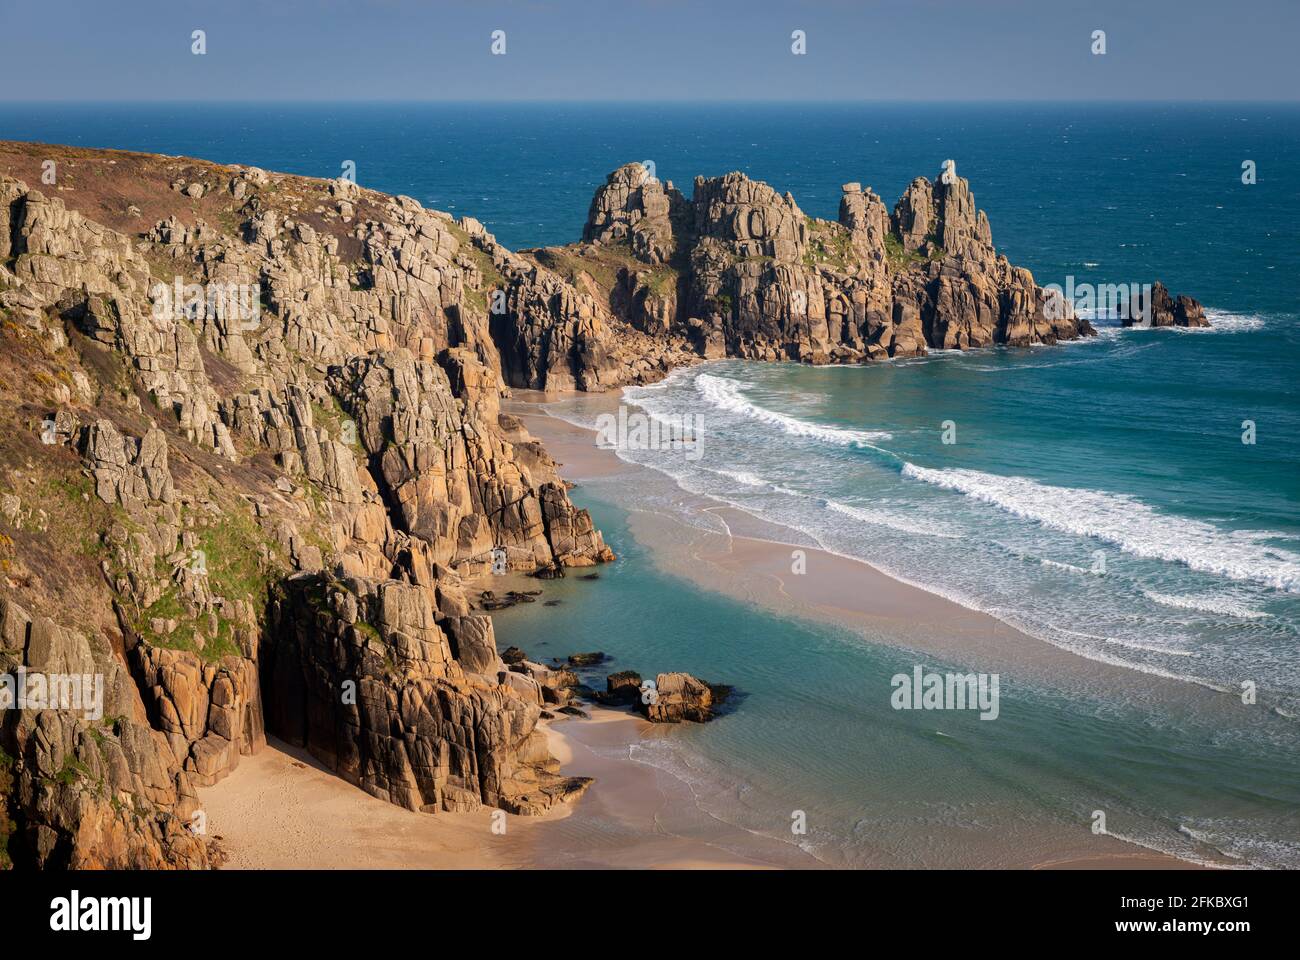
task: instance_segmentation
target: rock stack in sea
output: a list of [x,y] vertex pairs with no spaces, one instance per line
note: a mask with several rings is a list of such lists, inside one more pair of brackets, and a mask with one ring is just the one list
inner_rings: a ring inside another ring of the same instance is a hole
[[1156,281],[1148,289],[1134,294],[1122,320],[1122,326],[1177,327],[1202,328],[1211,326],[1202,306],[1196,299],[1183,295],[1172,297],[1163,283]]
[[[843,185],[838,222],[806,216],[793,197],[737,172],[696,180],[691,200],[649,178],[642,163],[616,169],[595,195],[581,244],[525,252],[587,291],[616,319],[604,328],[616,332],[619,322],[657,337],[651,359],[670,367],[674,355],[845,363],[923,355],[929,349],[965,349],[1002,344],[1024,346],[1092,335],[1092,326],[1069,309],[1046,311],[1047,295],[1029,272],[996,253],[987,216],[977,208],[967,180],[950,173],[913,180],[891,213],[871,188],[855,182]],[[625,353],[615,344],[601,351],[613,363]]]

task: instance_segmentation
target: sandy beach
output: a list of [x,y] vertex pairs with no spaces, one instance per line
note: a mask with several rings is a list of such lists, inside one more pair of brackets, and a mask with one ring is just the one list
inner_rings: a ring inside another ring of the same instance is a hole
[[[465,869],[574,868],[816,868],[824,865],[793,844],[753,834],[701,812],[693,800],[690,787],[667,772],[631,758],[633,745],[656,734],[654,726],[625,711],[590,705],[591,719],[567,718],[544,721],[552,750],[567,774],[596,778],[586,795],[570,807],[540,818],[508,817],[505,835],[491,832],[491,812],[433,815],[408,812],[372,797],[328,772],[306,753],[274,740],[220,783],[200,791],[211,834],[220,837],[231,869],[288,867],[320,869],[340,867]],[[675,520],[646,513],[632,515],[632,531],[666,570],[785,616],[807,617],[889,633],[927,654],[972,657],[995,668],[1013,663],[1048,677],[1064,675],[1111,686],[1132,681],[1127,672],[1060,651],[993,618],[892,578],[861,562],[805,547],[807,575],[791,574],[791,545],[777,541],[782,534],[743,512],[701,498],[699,509],[714,512],[730,533],[719,534],[692,528],[686,549]],[[573,482],[624,476],[631,482],[639,469],[594,446],[592,433],[548,415],[536,402],[545,398],[523,392],[507,407],[560,463],[562,476]],[[1184,861],[1102,837],[1063,843],[1059,857],[1021,864],[1026,868],[1114,868],[1189,867]],[[1171,699],[1189,696],[1182,684],[1157,684]]]
[[224,869],[522,869],[527,868],[728,869],[818,866],[814,860],[772,841],[769,860],[729,852],[725,843],[751,840],[715,822],[692,818],[689,792],[674,778],[627,758],[627,749],[651,725],[626,712],[593,706],[590,718],[546,721],[551,750],[568,774],[594,777],[596,782],[580,802],[538,818],[507,815],[505,833],[492,833],[492,811],[433,815],[409,811],[372,797],[328,771],[308,753],[273,738],[218,785],[200,790],[209,835],[218,838],[227,859]]
[[[1172,704],[1205,708],[1204,692],[1188,684],[1111,665],[1055,647],[996,618],[889,575],[864,562],[814,547],[789,543],[791,531],[706,497],[682,494],[686,506],[713,515],[726,532],[721,534],[696,526],[689,527],[667,514],[633,511],[628,522],[637,539],[648,547],[656,564],[667,572],[780,614],[851,626],[873,634],[888,633],[892,645],[933,656],[955,658],[993,672],[1010,667],[1040,683],[1106,690],[1109,696],[1130,686]],[[542,405],[558,398],[530,391],[518,391],[504,409],[520,420],[558,462],[564,479],[579,485],[585,481],[623,476],[632,485],[643,468],[623,461],[614,452],[596,447],[593,432],[548,414]],[[614,411],[620,403],[617,391],[602,395],[601,404]],[[801,574],[792,572],[796,551],[800,553]],[[590,409],[591,396],[582,396]]]
[[[981,669],[994,671],[1012,668],[1039,681],[1114,692],[1132,684],[1182,706],[1202,700],[1201,692],[1183,683],[1140,675],[1056,648],[993,617],[894,578],[862,562],[808,546],[795,547],[781,540],[790,533],[734,508],[700,496],[696,506],[722,520],[728,533],[720,535],[695,526],[687,527],[670,516],[642,511],[631,514],[629,524],[638,540],[649,547],[655,563],[667,572],[764,608],[779,616],[793,616],[857,628],[867,634],[887,633],[896,645],[925,654],[978,663]],[[594,445],[594,433],[546,413],[541,405],[557,398],[521,390],[507,407],[561,464],[561,476],[574,483],[619,476],[634,484],[641,469]],[[1086,854],[1076,844],[1063,845],[1060,857],[1021,864],[1026,868],[1053,869],[1193,868],[1187,861],[1105,837],[1089,840]],[[803,574],[792,573],[792,551],[801,550]],[[616,392],[601,398],[612,412],[621,401]]]

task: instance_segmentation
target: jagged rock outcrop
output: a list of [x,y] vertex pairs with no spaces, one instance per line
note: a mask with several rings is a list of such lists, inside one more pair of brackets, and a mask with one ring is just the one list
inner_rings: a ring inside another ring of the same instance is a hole
[[[427,562],[457,567],[487,564],[494,549],[505,550],[509,568],[532,570],[554,561],[577,567],[612,558],[586,512],[575,509],[553,476],[537,476],[514,459],[512,445],[502,438],[494,422],[465,418],[443,366],[415,359],[402,350],[358,356],[330,375],[334,394],[355,422],[358,442],[367,455],[382,496],[401,529],[420,538],[429,548]],[[460,356],[453,367],[463,387],[485,379],[470,357]],[[495,417],[495,401],[478,399],[480,414]]]
[[[516,682],[529,679],[497,667],[495,649],[488,655],[486,634],[477,634],[478,653],[457,659],[426,592],[405,582],[352,579],[340,582],[302,574],[285,582],[285,598],[275,604],[276,643],[262,657],[268,728],[291,743],[303,746],[335,772],[373,795],[415,811],[468,811],[486,805],[521,814],[537,814],[584,791],[591,779],[561,776],[537,725],[540,715],[539,699],[520,692]],[[460,645],[468,636],[463,621],[455,627]]]
[[863,260],[883,264],[885,253],[885,241],[890,232],[890,216],[882,200],[869,187],[863,188],[859,182],[843,184],[839,212],[839,221],[845,228]]
[[[684,201],[646,203],[643,165],[630,163],[613,172],[594,198],[581,245],[528,252],[537,262],[570,269],[618,320],[657,339],[656,355],[680,364],[684,352],[703,358],[795,359],[812,363],[842,363],[922,355],[929,349],[969,349],[995,345],[1026,346],[1092,335],[1094,328],[1067,303],[1052,302],[1030,273],[996,252],[987,215],[977,208],[969,183],[950,166],[933,179],[913,179],[891,213],[871,188],[852,182],[843,186],[838,223],[804,216],[794,199],[739,173],[697,180],[687,216],[675,213]],[[1154,325],[1197,324],[1203,312],[1192,298],[1181,304],[1155,291]],[[649,242],[635,237],[638,230],[646,237],[672,237],[675,260],[649,251]],[[618,345],[606,339],[606,356],[618,356]],[[625,342],[629,333],[608,323]]]
[[[216,415],[216,394],[205,376],[196,333],[174,312],[156,309],[150,298],[150,268],[125,236],[68,209],[64,201],[27,188],[24,182],[0,175],[0,261],[11,259],[16,290],[0,293],[0,304],[39,325],[39,314],[52,309],[73,322],[87,337],[110,346],[128,358],[139,389],[157,404],[171,409],[189,439],[230,457],[234,454],[227,431]],[[66,341],[66,335],[60,330],[53,332],[55,345]]]
[[[793,198],[737,173],[697,181],[688,216],[665,215],[662,203],[646,206],[643,165],[629,164],[614,172],[595,196],[581,246],[532,252],[537,261],[555,267],[565,266],[631,327],[657,337],[659,354],[684,348],[701,357],[739,356],[760,359],[796,359],[819,363],[913,356],[932,348],[961,349],[1004,343],[1022,345],[1086,336],[1092,328],[1066,308],[1059,316],[1044,313],[1044,295],[1029,273],[995,254],[987,217],[977,209],[967,181],[951,173],[912,182],[890,216],[878,195],[857,183],[845,184],[838,223],[806,217]],[[632,238],[638,228],[646,235],[673,236],[676,261],[647,253],[646,243]],[[606,357],[618,354],[606,341]],[[589,270],[579,259],[597,262]]]
[[[678,723],[683,721],[706,722],[714,717],[715,687],[686,673],[675,672],[658,674],[650,695],[644,695],[636,701],[637,709],[652,722],[665,723]],[[726,688],[719,688],[719,692],[724,692]]]
[[151,429],[140,439],[122,436],[111,420],[103,419],[85,429],[82,453],[96,481],[96,495],[107,503],[120,502],[131,513],[139,513],[145,504],[152,502],[171,503],[175,498],[173,483],[167,464],[167,444],[164,434],[156,428]]
[[1045,298],[1028,271],[1014,267],[994,252],[987,216],[976,210],[967,180],[956,176],[914,180],[888,219],[879,197],[856,182],[844,185],[839,224],[804,217],[793,200],[739,174],[697,182],[695,200],[697,242],[691,257],[692,310],[701,319],[702,353],[770,359],[797,359],[818,363],[914,356],[930,347],[963,349],[1002,343],[1021,345],[1073,338],[1092,331],[1070,311],[1058,319],[1048,319],[1043,309]]
[[[192,819],[199,806],[190,774],[179,768],[164,736],[139,712],[137,691],[124,665],[94,647],[85,635],[29,613],[14,600],[0,597],[0,672],[7,680],[1,691],[0,732],[11,790],[4,815],[14,817],[19,829],[10,840],[7,859],[46,868],[121,869],[207,866],[211,859],[206,840],[192,831]],[[40,701],[35,689],[35,676],[85,680],[77,698]],[[25,692],[16,688],[20,669],[28,672]],[[98,701],[91,691],[97,678],[100,685]]]
[[[617,367],[601,358],[615,319],[564,279],[497,246],[480,226],[339,181],[323,182],[166,158],[114,155],[60,165],[97,164],[88,188],[50,198],[4,172],[31,159],[0,144],[0,459],[0,608],[7,624],[6,665],[50,669],[50,646],[110,682],[103,723],[57,709],[7,712],[0,720],[1,805],[16,827],[7,844],[19,866],[200,867],[220,862],[220,849],[202,831],[196,788],[218,782],[273,731],[295,731],[278,693],[306,698],[320,677],[290,672],[329,668],[367,692],[363,715],[376,726],[325,750],[323,728],[301,726],[301,736],[336,759],[367,749],[365,765],[339,771],[372,792],[415,809],[464,809],[484,803],[527,814],[580,793],[585,782],[559,777],[537,725],[544,688],[499,662],[489,619],[473,612],[463,579],[491,571],[496,553],[515,571],[583,566],[613,558],[588,514],[571,504],[550,458],[498,404],[510,381],[598,389]],[[302,581],[336,583],[341,576],[374,628],[305,618]],[[498,289],[510,311],[489,312]]]
[[635,257],[651,265],[669,262],[675,257],[679,234],[689,213],[689,203],[671,182],[662,183],[645,164],[633,163],[620,167],[609,175],[606,182],[594,195],[582,237],[584,243],[610,244],[627,243]]
[[1202,328],[1211,326],[1201,304],[1185,294],[1173,298],[1163,283],[1157,281],[1151,285],[1149,293],[1145,290],[1135,293],[1121,321],[1123,326],[1178,327]]

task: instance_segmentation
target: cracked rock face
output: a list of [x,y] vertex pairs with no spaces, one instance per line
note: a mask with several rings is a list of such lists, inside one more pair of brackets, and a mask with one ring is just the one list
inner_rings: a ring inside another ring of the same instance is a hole
[[580,245],[529,252],[537,262],[567,273],[594,297],[602,320],[600,340],[605,367],[590,383],[638,382],[623,359],[641,333],[652,335],[651,356],[661,368],[698,358],[737,357],[817,363],[849,363],[923,355],[929,348],[968,349],[1001,343],[1023,346],[1091,335],[1092,327],[1069,309],[1045,310],[1046,295],[1027,270],[1013,266],[994,249],[988,217],[977,208],[968,182],[948,169],[933,179],[914,179],[890,214],[881,198],[858,182],[844,184],[837,223],[805,216],[793,197],[736,172],[713,178],[697,177],[691,201],[649,179],[642,164],[628,164],[611,173],[594,197]]
[[14,677],[20,668],[38,675],[100,675],[103,680],[102,714],[88,719],[84,711],[68,709],[7,709],[3,715],[4,745],[12,781],[6,813],[17,821],[18,833],[9,840],[9,855],[21,863],[82,869],[205,867],[210,859],[206,842],[187,825],[198,805],[193,777],[179,765],[164,735],[150,724],[140,709],[138,692],[125,666],[91,644],[85,635],[29,613],[12,599],[0,598],[0,671]]
[[665,263],[673,259],[676,252],[681,223],[689,214],[689,203],[671,182],[660,182],[645,164],[633,163],[619,168],[609,175],[605,184],[594,194],[583,236],[584,243],[610,244],[627,243],[636,258],[650,265]]
[[[565,280],[498,247],[480,226],[336,181],[328,183],[209,165],[177,175],[172,158],[134,158],[135,210],[171,205],[169,213],[129,235],[69,205],[88,196],[48,197],[0,174],[0,391],[6,395],[0,510],[0,663],[9,671],[77,672],[105,679],[100,716],[47,704],[0,713],[0,801],[14,830],[3,845],[17,864],[50,867],[202,867],[221,862],[220,847],[205,834],[196,788],[216,784],[273,733],[305,745],[351,782],[394,803],[429,813],[492,806],[527,815],[581,794],[587,781],[562,777],[538,727],[542,687],[500,665],[489,618],[473,612],[463,581],[490,571],[495,551],[521,573],[614,559],[587,513],[573,506],[549,456],[498,406],[509,382],[597,389],[613,369],[603,353],[609,315]],[[198,299],[177,313],[171,290],[254,285],[253,311]],[[510,313],[488,312],[495,289],[502,291]],[[361,695],[349,705],[332,694],[346,683]]]
[[273,616],[279,640],[262,661],[270,729],[291,743],[305,747],[337,774],[375,796],[415,811],[468,811],[487,805],[526,815],[537,814],[586,790],[590,779],[561,776],[539,729],[540,701],[518,688],[497,657],[487,617],[456,618],[444,633],[427,592],[409,584],[351,579],[341,582],[305,575],[290,579]]
[[889,217],[880,198],[857,183],[845,184],[837,224],[804,217],[789,195],[783,197],[738,173],[697,182],[695,203],[698,240],[692,255],[692,305],[712,343],[713,354],[767,359],[797,359],[815,363],[848,362],[923,354],[928,348],[961,349],[1007,343],[1018,345],[1074,338],[1092,332],[1088,324],[1069,315],[1050,322],[1043,313],[1043,295],[1028,272],[1014,267],[994,252],[987,216],[976,210],[967,180],[959,177],[914,180]]

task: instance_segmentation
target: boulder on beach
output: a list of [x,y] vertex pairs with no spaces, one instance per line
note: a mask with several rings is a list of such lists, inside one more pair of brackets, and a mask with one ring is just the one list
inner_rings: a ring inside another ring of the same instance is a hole
[[683,721],[706,722],[714,718],[717,706],[731,693],[731,688],[723,685],[711,684],[686,673],[660,673],[656,678],[654,687],[642,693],[636,701],[637,709],[652,722],[665,723],[678,723]]
[[572,698],[571,690],[578,685],[578,678],[573,672],[566,669],[553,669],[526,659],[509,664],[509,670],[527,676],[536,682],[540,688],[545,703],[562,704]]
[[611,705],[625,705],[630,704],[640,699],[642,678],[636,671],[621,671],[607,676],[607,686],[605,691],[594,695],[599,702]]

